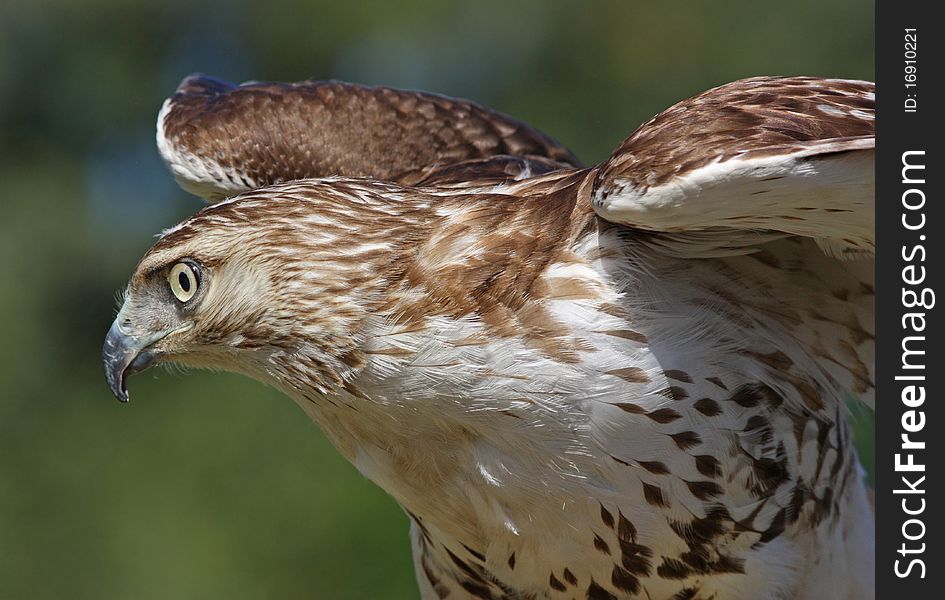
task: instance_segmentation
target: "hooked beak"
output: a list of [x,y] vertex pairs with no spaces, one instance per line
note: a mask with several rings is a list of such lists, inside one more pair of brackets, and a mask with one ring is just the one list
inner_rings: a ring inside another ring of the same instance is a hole
[[139,338],[123,332],[116,319],[110,327],[103,346],[103,358],[105,375],[109,388],[120,402],[128,402],[127,378],[133,374],[145,370],[154,362],[155,354],[147,348],[152,344],[166,335],[165,333],[145,338]]

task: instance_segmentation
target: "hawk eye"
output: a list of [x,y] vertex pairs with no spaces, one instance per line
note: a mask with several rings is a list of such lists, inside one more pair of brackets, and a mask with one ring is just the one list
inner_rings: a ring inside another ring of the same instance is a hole
[[168,282],[173,295],[180,301],[185,303],[192,299],[196,293],[199,283],[197,273],[192,265],[184,262],[179,262],[172,267],[168,275]]

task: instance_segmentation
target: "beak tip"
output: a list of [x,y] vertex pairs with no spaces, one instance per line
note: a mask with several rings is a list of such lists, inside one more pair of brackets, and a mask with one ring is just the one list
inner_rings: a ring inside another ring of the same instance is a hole
[[127,403],[129,400],[129,395],[127,389],[123,372],[116,373],[112,370],[112,366],[106,360],[105,369],[106,381],[110,391],[120,403]]
[[117,389],[119,390],[112,389],[111,391],[115,397],[120,403],[125,404],[129,402],[130,398],[127,389]]
[[126,403],[130,400],[127,386],[127,377],[150,364],[151,355],[145,352],[143,357],[141,349],[134,339],[124,334],[118,327],[116,322],[110,329],[103,345],[103,362],[105,378],[109,389],[119,402]]

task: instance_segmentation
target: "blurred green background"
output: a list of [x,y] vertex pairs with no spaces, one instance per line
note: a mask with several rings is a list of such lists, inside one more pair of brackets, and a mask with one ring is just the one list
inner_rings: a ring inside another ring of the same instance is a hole
[[[100,371],[100,344],[115,310],[114,298],[156,233],[199,209],[201,202],[176,188],[154,149],[154,122],[159,106],[183,76],[196,70],[232,80],[330,78],[421,89],[475,99],[533,124],[571,147],[588,164],[602,159],[638,124],[676,100],[729,80],[761,74],[803,74],[870,79],[873,75],[873,4],[854,0],[806,2],[491,2],[260,2],[3,0],[0,4],[0,489],[0,598],[415,598],[406,519],[395,504],[342,460],[291,401],[247,379],[222,374],[149,372],[133,380],[131,405],[120,405],[109,395]],[[871,436],[872,416],[855,416],[863,437]],[[865,443],[865,462],[871,464],[872,444]]]

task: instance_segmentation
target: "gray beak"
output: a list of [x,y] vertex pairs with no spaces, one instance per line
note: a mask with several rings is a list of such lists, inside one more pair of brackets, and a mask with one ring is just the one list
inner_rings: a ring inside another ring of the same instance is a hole
[[120,327],[116,319],[111,326],[105,339],[103,347],[103,359],[105,376],[110,389],[117,399],[122,402],[128,402],[127,378],[133,374],[145,370],[153,363],[155,355],[146,348],[156,340],[152,339],[140,339],[125,333]]

